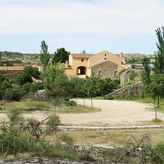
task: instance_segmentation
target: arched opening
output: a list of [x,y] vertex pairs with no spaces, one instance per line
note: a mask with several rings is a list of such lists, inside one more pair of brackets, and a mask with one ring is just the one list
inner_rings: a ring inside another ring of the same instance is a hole
[[86,68],[87,67],[81,66],[77,68],[77,75],[86,75]]

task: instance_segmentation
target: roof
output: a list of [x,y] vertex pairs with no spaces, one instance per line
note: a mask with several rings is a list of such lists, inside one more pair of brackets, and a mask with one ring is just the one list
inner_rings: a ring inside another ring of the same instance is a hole
[[84,54],[72,54],[70,55],[74,58],[89,58],[88,55]]
[[[0,70],[16,70],[23,71],[25,66],[0,66]],[[33,65],[31,66],[37,68],[37,65]]]
[[106,61],[102,61],[104,62],[97,63],[91,66],[90,68],[94,67],[100,64],[105,64],[103,63],[109,62],[114,64],[117,65],[117,64],[112,62],[108,60]]
[[2,66],[1,65],[0,70],[19,70],[23,71],[24,67],[22,66]]

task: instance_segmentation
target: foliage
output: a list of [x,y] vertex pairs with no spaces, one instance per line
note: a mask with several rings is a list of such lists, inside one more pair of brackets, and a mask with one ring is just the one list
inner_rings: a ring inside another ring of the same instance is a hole
[[41,64],[43,67],[43,72],[45,69],[48,65],[50,58],[50,56],[48,52],[48,46],[45,41],[42,41],[41,43],[41,47],[40,45],[41,49],[40,58]]
[[153,150],[151,157],[153,162],[158,163],[164,163],[164,144],[162,143],[158,143],[160,144],[157,144]]
[[78,104],[73,100],[68,100],[70,101],[66,101],[66,105],[69,106],[76,106]]
[[125,68],[123,69],[119,72],[119,76],[120,75],[127,70]]
[[137,72],[131,71],[129,79],[132,81],[134,80],[134,78],[139,74],[135,73]]
[[54,87],[54,82],[56,77],[61,75],[61,76],[63,75],[64,77],[64,69],[63,69],[59,67],[59,63],[46,69],[44,75],[44,88],[50,90],[52,90]]
[[156,34],[158,39],[158,43],[156,44],[158,49],[157,53],[156,51],[154,66],[154,69],[155,73],[164,73],[164,27],[161,28],[163,29],[158,28],[157,30],[156,28]]
[[24,73],[28,74],[37,79],[41,78],[40,77],[40,73],[38,69],[39,68],[34,68],[31,66],[28,66],[24,67]]
[[73,141],[74,142],[72,137],[69,136],[69,135],[65,133],[59,136],[61,137],[59,139],[63,142],[69,145],[73,145]]
[[19,88],[10,88],[6,89],[4,96],[5,101],[6,100],[13,101],[20,101],[21,98],[25,95],[25,91],[23,89]]
[[3,75],[0,75],[0,100],[4,99],[4,96],[7,89],[12,87],[12,83],[11,79],[7,78]]
[[144,85],[148,85],[150,82],[150,72],[151,72],[149,64],[150,64],[150,59],[146,57],[145,56],[142,62],[143,66],[144,66],[144,70],[142,74],[142,80],[144,84]]
[[23,72],[24,73],[19,74],[16,78],[16,83],[20,85],[22,85],[28,82],[32,83],[30,82],[32,82],[32,79],[31,75]]
[[55,64],[59,62],[62,63],[64,63],[68,60],[69,56],[70,53],[65,50],[65,48],[59,48],[61,49],[57,49],[57,53],[56,51],[53,57],[52,62],[54,64]]

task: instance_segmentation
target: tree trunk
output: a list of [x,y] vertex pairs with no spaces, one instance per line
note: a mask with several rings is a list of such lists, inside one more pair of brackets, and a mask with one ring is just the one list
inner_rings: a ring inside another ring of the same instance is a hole
[[157,107],[159,107],[159,105],[160,99],[158,95],[158,100]]
[[157,119],[157,111],[155,105],[155,97],[154,99],[154,104],[155,116],[156,121]]
[[91,108],[93,108],[93,101],[91,96]]

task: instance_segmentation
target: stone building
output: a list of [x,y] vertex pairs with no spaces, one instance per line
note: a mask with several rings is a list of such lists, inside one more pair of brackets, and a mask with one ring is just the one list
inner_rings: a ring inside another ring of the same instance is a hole
[[72,77],[76,76],[81,77],[91,76],[92,72],[95,72],[96,76],[98,76],[102,78],[118,78],[118,73],[123,69],[126,67],[125,60],[123,56],[123,53],[120,53],[120,55],[115,55],[107,51],[104,51],[94,55],[78,54],[70,54],[69,57],[69,61],[66,62],[65,67],[65,72],[68,77]]

